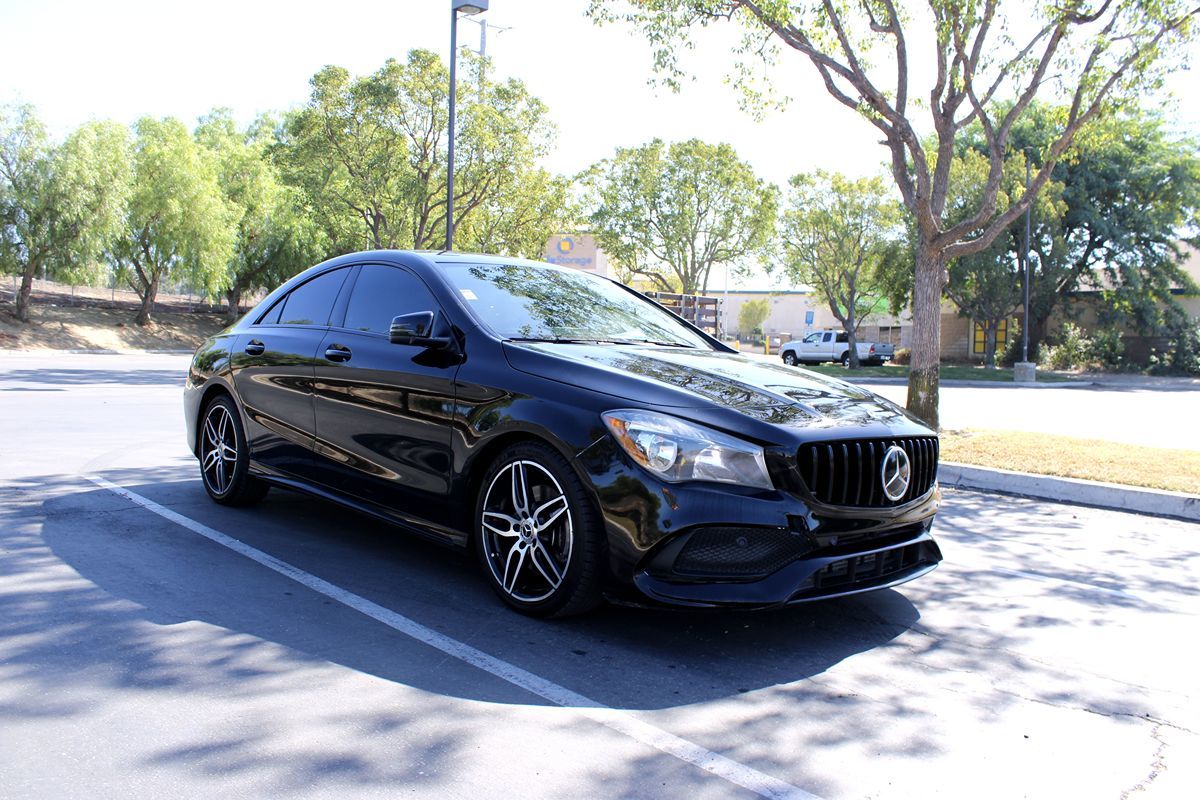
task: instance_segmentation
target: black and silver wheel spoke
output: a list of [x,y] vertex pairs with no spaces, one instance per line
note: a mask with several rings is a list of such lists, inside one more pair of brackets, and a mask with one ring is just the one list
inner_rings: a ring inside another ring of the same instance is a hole
[[521,602],[538,602],[552,595],[562,583],[570,561],[572,537],[570,503],[563,489],[551,473],[535,461],[518,460],[507,465],[495,475],[485,494],[480,522],[487,562],[495,579],[506,594]]
[[219,495],[227,492],[232,481],[238,456],[235,426],[230,413],[224,405],[214,404],[210,409],[204,423],[201,458],[202,472],[205,480],[212,491]]

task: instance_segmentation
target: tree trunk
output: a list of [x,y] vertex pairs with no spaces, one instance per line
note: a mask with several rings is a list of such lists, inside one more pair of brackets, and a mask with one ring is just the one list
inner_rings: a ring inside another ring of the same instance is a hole
[[144,286],[141,300],[141,304],[137,315],[134,321],[141,326],[149,326],[152,322],[151,317],[151,313],[158,289],[159,281],[159,273],[152,270],[150,283]]
[[847,340],[849,360],[848,367],[855,371],[861,367],[857,349],[856,325],[856,321],[852,304],[844,327],[847,334]]
[[228,305],[227,314],[230,324],[234,323],[240,315],[240,300],[242,292],[239,288],[232,287],[226,291],[226,297]]
[[917,246],[913,300],[913,328],[911,346],[911,359],[908,384],[907,410],[933,428],[938,430],[941,300],[942,290],[946,282],[946,274],[940,258],[929,250],[928,244],[922,242]]
[[985,341],[985,366],[989,369],[996,369],[995,351],[996,349],[998,323],[996,320],[991,320],[984,323]]
[[23,272],[20,286],[15,298],[15,312],[17,319],[21,322],[29,322],[29,307],[32,289],[32,285],[37,268],[37,262],[30,260]]

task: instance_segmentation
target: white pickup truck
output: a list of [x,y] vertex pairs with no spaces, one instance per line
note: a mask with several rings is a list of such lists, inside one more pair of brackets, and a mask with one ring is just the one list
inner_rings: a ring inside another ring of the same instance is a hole
[[[781,347],[780,354],[786,364],[793,365],[804,363],[840,362],[844,365],[848,365],[850,360],[847,334],[843,331],[823,330],[811,333],[800,340],[789,341]],[[863,342],[856,342],[860,365],[880,365],[892,358],[894,354],[894,347],[890,344]]]

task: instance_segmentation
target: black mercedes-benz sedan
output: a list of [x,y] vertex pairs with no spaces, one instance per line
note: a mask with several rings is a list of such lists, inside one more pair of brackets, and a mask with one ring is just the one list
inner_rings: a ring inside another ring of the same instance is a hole
[[769,607],[891,587],[931,571],[942,557],[929,531],[938,505],[936,434],[895,405],[852,385],[800,369],[745,357],[632,290],[596,275],[536,262],[456,253],[373,251],[338,257],[305,271],[274,291],[237,323],[204,343],[194,356],[185,390],[186,432],[209,496],[219,504],[250,505],[275,486],[317,495],[455,547],[472,549],[497,595],[519,611],[543,617],[583,612],[605,597],[618,601],[691,606]]

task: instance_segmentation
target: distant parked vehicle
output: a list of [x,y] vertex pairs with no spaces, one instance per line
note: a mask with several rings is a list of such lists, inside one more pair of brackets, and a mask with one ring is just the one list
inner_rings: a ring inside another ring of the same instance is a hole
[[[816,364],[826,362],[840,362],[848,367],[850,360],[848,336],[844,331],[823,330],[810,333],[801,340],[787,342],[779,351],[784,362],[789,365],[805,364]],[[878,366],[893,358],[894,346],[890,344],[865,342],[857,342],[857,350],[860,364]]]

